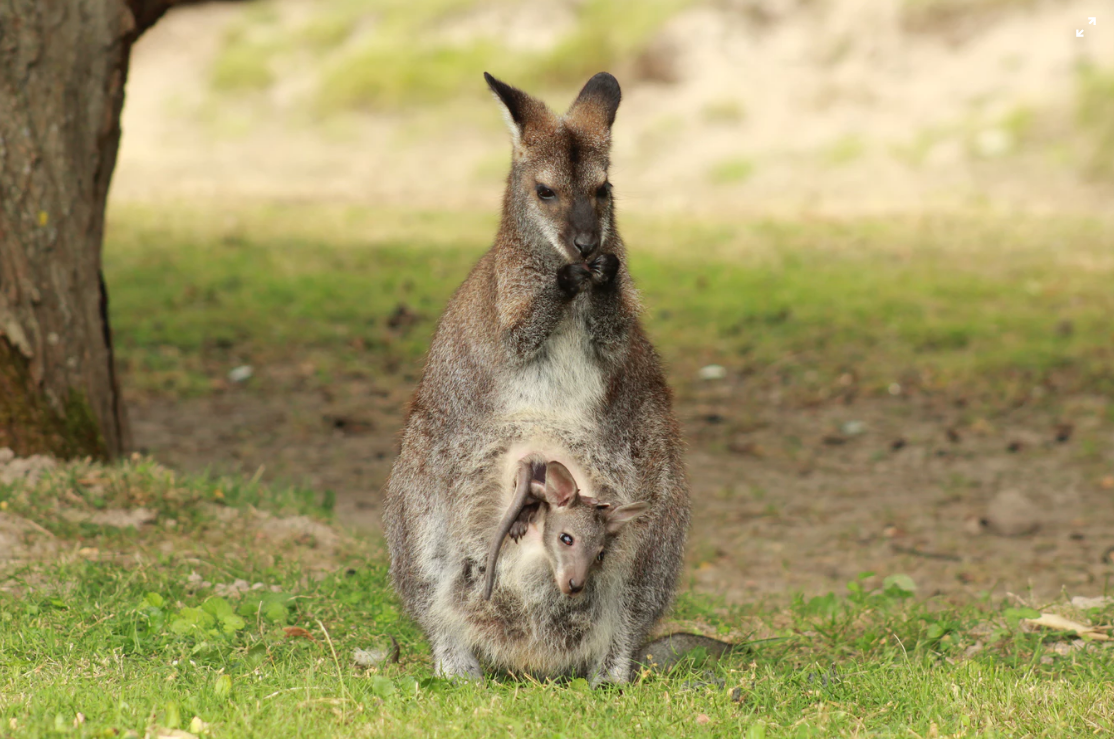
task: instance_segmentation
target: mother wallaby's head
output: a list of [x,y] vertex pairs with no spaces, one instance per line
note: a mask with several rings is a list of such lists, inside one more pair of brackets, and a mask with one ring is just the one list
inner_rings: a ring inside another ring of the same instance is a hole
[[539,100],[485,73],[485,79],[503,108],[513,143],[512,163],[504,207],[504,218],[513,218],[516,229],[532,241],[545,241],[569,261],[586,261],[604,246],[612,232],[613,202],[608,178],[610,133],[621,98],[619,83],[611,74],[602,71],[589,80],[565,115],[558,116]]

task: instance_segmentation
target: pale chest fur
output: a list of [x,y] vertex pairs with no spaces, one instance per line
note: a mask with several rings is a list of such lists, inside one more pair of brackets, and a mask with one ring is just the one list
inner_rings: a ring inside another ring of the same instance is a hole
[[574,311],[557,328],[549,338],[542,352],[529,364],[510,373],[502,393],[502,410],[507,417],[552,418],[583,423],[602,403],[605,390],[603,372],[593,356],[594,351],[583,318]]

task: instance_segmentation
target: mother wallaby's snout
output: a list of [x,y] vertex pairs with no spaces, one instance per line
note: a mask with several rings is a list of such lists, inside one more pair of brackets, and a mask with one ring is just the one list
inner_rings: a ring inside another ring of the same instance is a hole
[[570,226],[572,233],[572,242],[582,258],[587,259],[591,257],[600,245],[600,237],[599,218],[593,203],[585,197],[579,197],[574,202],[571,209]]

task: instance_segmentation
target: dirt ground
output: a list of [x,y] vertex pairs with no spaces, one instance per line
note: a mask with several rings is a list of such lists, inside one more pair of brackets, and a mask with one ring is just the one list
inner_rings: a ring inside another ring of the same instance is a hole
[[[961,423],[961,409],[905,398],[865,400],[810,409],[786,409],[721,388],[680,402],[678,409],[689,439],[688,461],[694,510],[688,557],[695,588],[741,602],[798,591],[813,595],[842,589],[861,572],[910,574],[924,595],[942,593],[966,601],[984,592],[1038,599],[1103,593],[1114,572],[1114,484],[1110,425],[1093,412],[1100,399],[1072,398],[1070,421],[1028,408],[1001,419]],[[282,403],[244,389],[196,400],[134,399],[130,408],[136,444],[165,464],[185,470],[261,474],[264,479],[334,490],[339,522],[363,531],[378,531],[382,490],[395,455],[404,402],[411,389],[404,382],[386,388],[357,381],[331,391],[298,391],[284,397]]]

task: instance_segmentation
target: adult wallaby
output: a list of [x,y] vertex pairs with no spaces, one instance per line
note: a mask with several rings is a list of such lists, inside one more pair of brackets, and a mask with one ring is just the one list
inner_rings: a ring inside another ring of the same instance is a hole
[[[384,515],[393,582],[404,603],[430,639],[438,675],[481,677],[481,664],[543,676],[586,675],[597,681],[627,682],[634,653],[671,602],[683,554],[690,509],[680,437],[659,360],[638,321],[639,306],[616,225],[611,185],[608,181],[610,133],[621,97],[618,82],[603,72],[590,79],[565,115],[554,114],[541,101],[486,74],[485,79],[503,108],[512,138],[512,161],[497,238],[450,301],[435,332],[423,376],[410,405],[400,453],[389,480]],[[533,455],[562,465],[589,497],[617,508],[643,500],[647,508],[609,544],[608,554],[577,597],[563,595],[541,540],[528,536],[499,559],[497,584],[489,601],[484,595],[487,556],[499,524],[515,497],[522,460]]]

